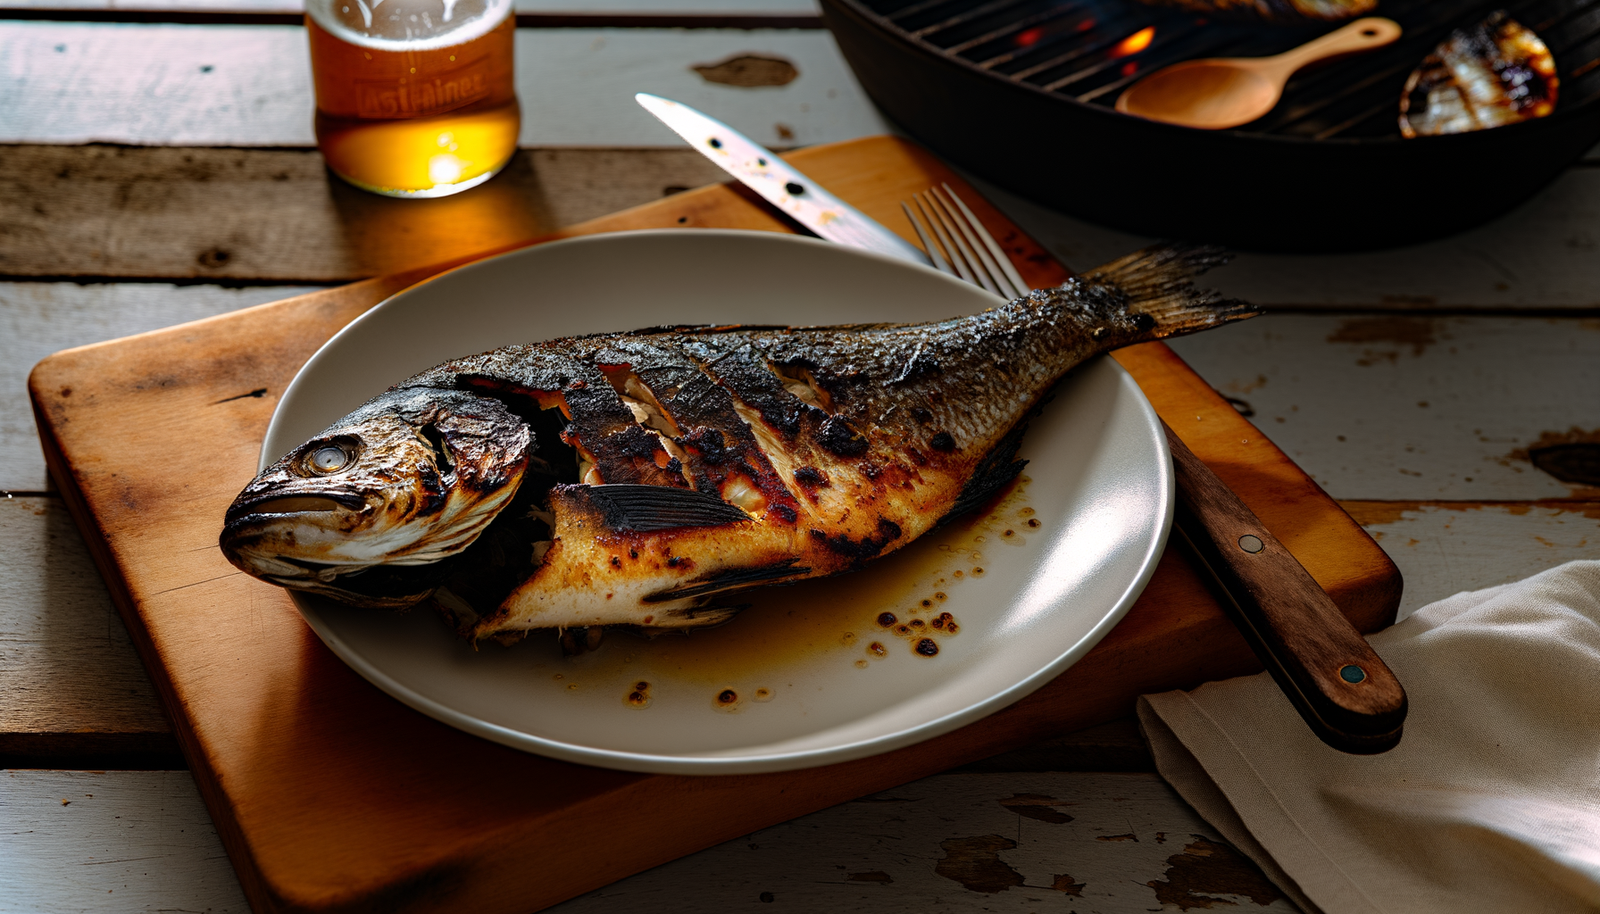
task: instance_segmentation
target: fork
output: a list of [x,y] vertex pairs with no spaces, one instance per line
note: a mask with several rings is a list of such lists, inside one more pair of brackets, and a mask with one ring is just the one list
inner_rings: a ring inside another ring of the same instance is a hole
[[[1177,494],[1173,528],[1210,577],[1223,608],[1314,733],[1331,747],[1354,753],[1382,752],[1398,742],[1406,709],[1405,693],[1391,672],[1312,577],[1247,507],[1162,421],[1162,427],[1172,455]],[[1013,301],[1032,291],[987,229],[946,182],[901,203],[935,268]]]
[[1031,291],[993,237],[965,203],[946,182],[939,187],[913,196],[911,201],[922,214],[921,219],[906,202],[900,203],[922,242],[923,247],[936,269],[982,287],[1009,300],[1021,297]]

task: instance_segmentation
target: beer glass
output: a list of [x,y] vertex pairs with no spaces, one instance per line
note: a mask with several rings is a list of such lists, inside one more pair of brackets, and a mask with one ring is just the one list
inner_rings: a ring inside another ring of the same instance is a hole
[[437,197],[462,191],[489,179],[507,163],[516,150],[521,114],[514,90],[512,0],[307,0],[305,5],[316,101],[315,132],[327,165],[345,181],[367,190],[396,197]]

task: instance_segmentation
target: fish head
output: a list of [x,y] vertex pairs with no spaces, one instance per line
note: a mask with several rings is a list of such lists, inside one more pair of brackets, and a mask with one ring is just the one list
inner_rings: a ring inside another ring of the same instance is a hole
[[231,563],[247,573],[282,586],[326,593],[344,601],[365,605],[406,605],[427,595],[443,576],[441,563],[468,547],[515,495],[528,465],[534,439],[528,425],[496,399],[461,392],[402,388],[376,398],[264,469],[238,496],[227,511],[219,545]]

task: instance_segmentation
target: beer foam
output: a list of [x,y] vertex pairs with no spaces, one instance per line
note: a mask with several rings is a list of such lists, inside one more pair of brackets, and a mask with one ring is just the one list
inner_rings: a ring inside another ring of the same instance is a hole
[[431,50],[460,45],[482,37],[500,25],[511,12],[512,0],[306,0],[306,12],[320,28],[340,40],[356,46],[392,52]]

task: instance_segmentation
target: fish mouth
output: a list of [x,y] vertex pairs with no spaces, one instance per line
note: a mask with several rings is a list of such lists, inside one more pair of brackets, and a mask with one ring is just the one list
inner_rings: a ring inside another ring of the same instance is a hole
[[312,493],[314,494],[271,495],[247,501],[237,502],[228,509],[225,519],[225,526],[231,526],[251,518],[268,515],[331,513],[343,508],[359,511],[365,507],[366,500],[358,495],[342,493]]

